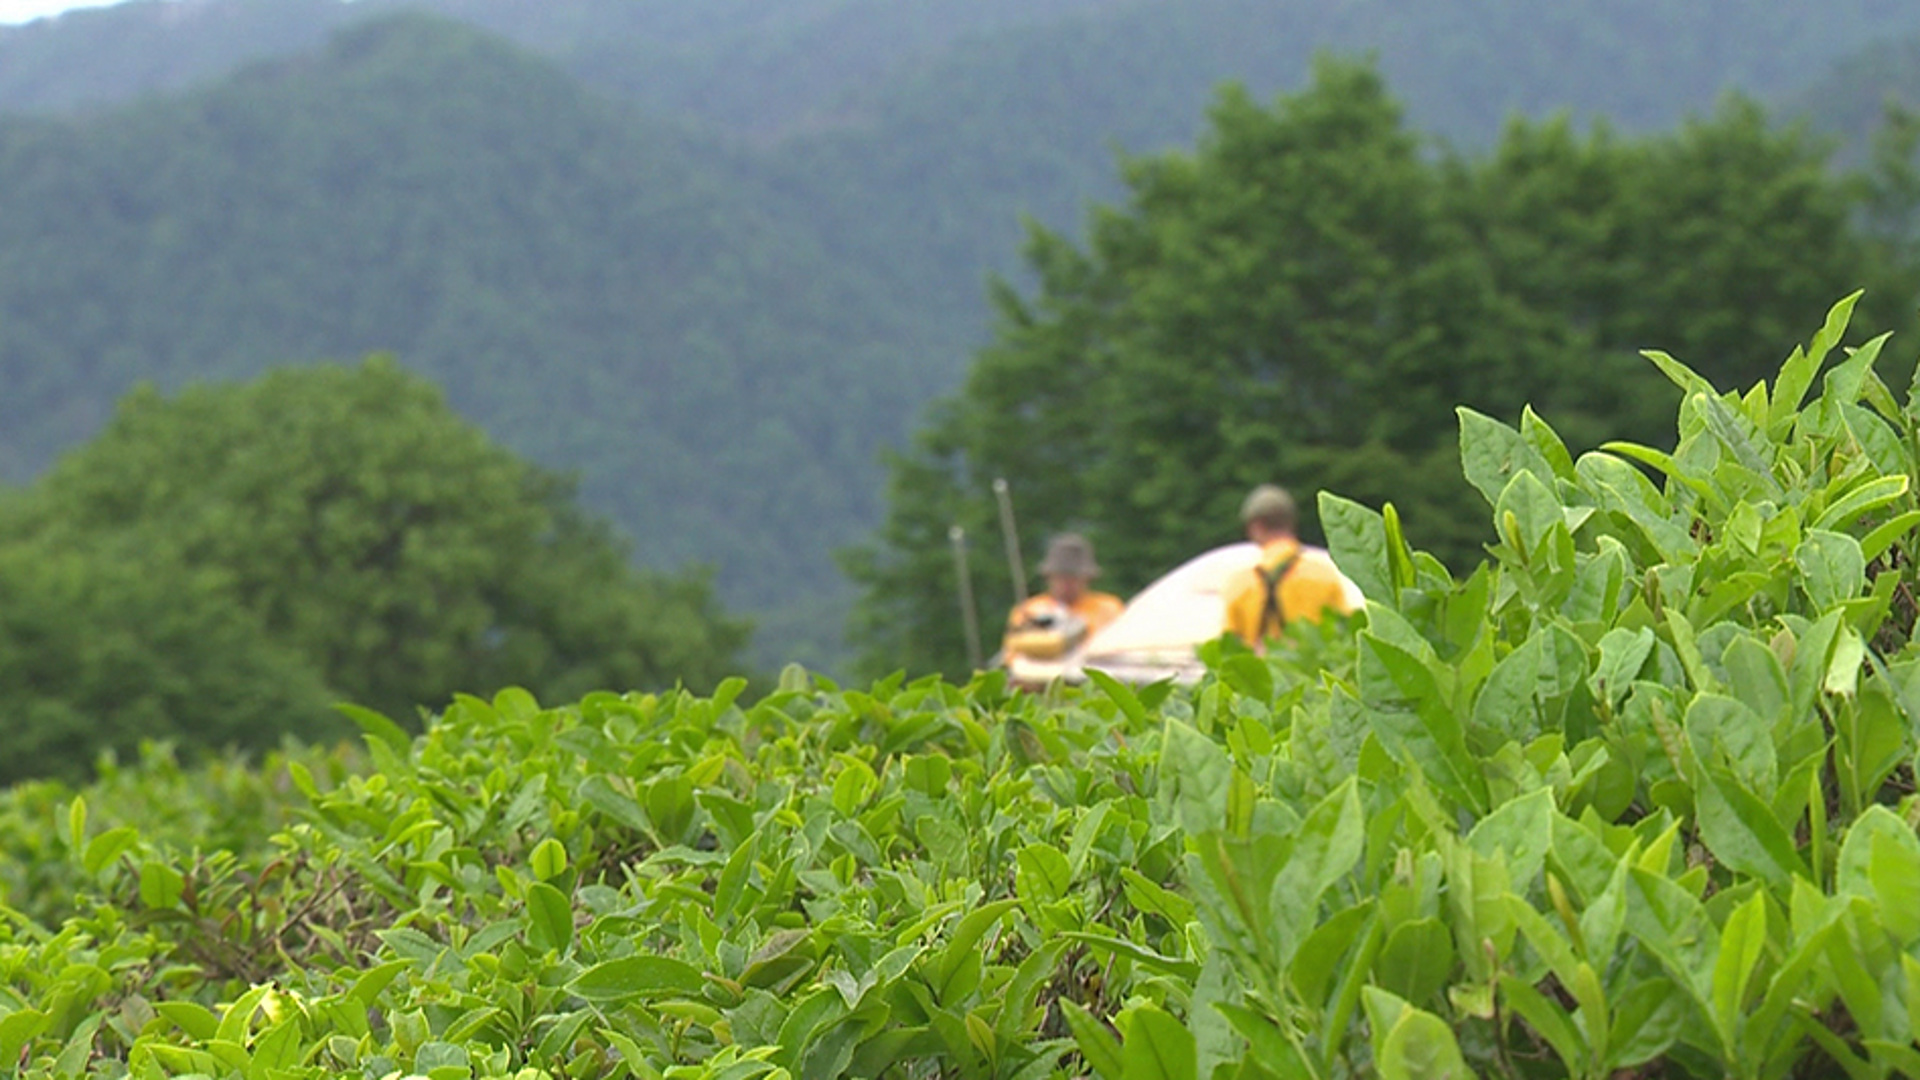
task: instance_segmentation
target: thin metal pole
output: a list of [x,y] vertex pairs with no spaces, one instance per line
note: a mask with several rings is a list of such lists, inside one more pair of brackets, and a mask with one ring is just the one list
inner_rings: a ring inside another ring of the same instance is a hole
[[998,503],[1000,523],[1013,583],[1016,606],[1024,604],[1029,599],[1028,586],[1008,483],[1004,478],[996,478],[992,485]]
[[962,618],[970,666],[976,671],[982,668],[981,639],[966,546],[965,530],[957,524],[950,527],[949,534],[954,554]]

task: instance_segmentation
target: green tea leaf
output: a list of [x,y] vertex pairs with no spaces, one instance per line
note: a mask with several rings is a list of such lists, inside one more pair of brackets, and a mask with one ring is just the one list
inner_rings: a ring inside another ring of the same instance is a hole
[[1794,557],[1802,575],[1802,584],[1817,607],[1824,613],[1844,601],[1860,596],[1865,588],[1866,561],[1859,542],[1847,535],[1811,528]]
[[1050,903],[1065,897],[1072,884],[1073,875],[1066,856],[1050,845],[1036,844],[1022,848],[1017,855],[1016,890],[1022,898],[1042,903]]
[[1201,970],[1199,963],[1165,955],[1147,947],[1125,939],[1103,934],[1075,931],[1061,935],[1066,939],[1084,944],[1099,953],[1122,956],[1153,970],[1164,972],[1189,981],[1197,978]]
[[1331,915],[1302,940],[1294,955],[1289,972],[1289,978],[1297,992],[1309,1002],[1325,1001],[1336,976],[1365,929],[1378,919],[1376,901],[1370,898],[1356,905],[1342,908]]
[[404,961],[390,961],[364,971],[348,990],[347,997],[358,1003],[363,1010],[375,1008],[381,994],[401,972],[405,971],[409,965]]
[[1500,993],[1509,1008],[1539,1034],[1562,1060],[1569,1075],[1580,1075],[1585,1068],[1590,1052],[1587,1042],[1579,1029],[1561,1006],[1511,974],[1502,973],[1499,981]]
[[[1397,603],[1383,514],[1355,502],[1322,490],[1318,497],[1318,509],[1329,552],[1337,567],[1358,586],[1367,600],[1391,606]],[[1497,497],[1497,491],[1489,500]]]
[[535,846],[529,857],[529,864],[535,875],[540,881],[547,881],[558,876],[566,870],[568,863],[567,853],[564,845],[552,837],[548,837]]
[[[1268,1073],[1286,1080],[1307,1080],[1320,1074],[1310,1065],[1299,1049],[1271,1019],[1260,1013],[1242,1006],[1222,1003],[1215,1006],[1239,1035],[1247,1040],[1249,1045],[1248,1058],[1258,1063],[1262,1074]],[[1335,1038],[1327,1042],[1338,1047],[1344,1040]]]
[[139,835],[136,829],[124,826],[105,831],[95,836],[86,845],[82,862],[87,874],[96,875],[108,865],[139,843]]
[[1854,487],[1830,505],[1813,523],[1813,528],[1827,530],[1840,528],[1867,514],[1898,501],[1910,488],[1909,478],[1904,475],[1879,477]]
[[1465,729],[1430,665],[1420,657],[1386,641],[1368,630],[1359,635],[1361,655],[1361,690],[1375,734],[1388,750],[1413,761],[1436,786],[1470,809],[1484,808],[1487,798],[1484,773],[1468,749]]
[[1105,672],[1090,668],[1086,672],[1087,677],[1111,700],[1118,706],[1122,714],[1135,725],[1144,725],[1147,721],[1146,709],[1131,688]]
[[77,857],[83,852],[86,839],[86,825],[88,814],[87,804],[82,796],[76,796],[69,804],[67,814],[68,831],[67,836],[69,850]]
[[1728,673],[1729,689],[1769,729],[1790,720],[1791,690],[1787,674],[1775,652],[1765,644],[1750,636],[1743,635],[1728,644],[1721,661]]
[[691,780],[685,774],[660,778],[646,788],[646,815],[658,832],[661,842],[669,844],[686,842],[696,807]]
[[1709,381],[1664,351],[1658,350],[1642,350],[1641,355],[1651,361],[1677,386],[1688,395],[1700,394],[1710,397],[1717,397],[1717,391]]
[[1869,561],[1880,558],[1897,543],[1907,538],[1916,528],[1920,528],[1920,509],[1902,513],[1877,526],[1859,541],[1863,557]]
[[1536,549],[1555,526],[1565,526],[1567,518],[1564,507],[1551,488],[1529,469],[1516,474],[1498,496],[1496,502],[1496,516],[1502,516],[1511,513],[1518,525],[1525,550],[1530,552]]
[[1862,293],[1857,292],[1831,307],[1822,329],[1815,336],[1809,349],[1796,348],[1777,377],[1769,417],[1769,433],[1775,437],[1782,437],[1788,432],[1793,418],[1799,411],[1809,388],[1831,350],[1839,344],[1850,322],[1853,310]]
[[1660,874],[1635,867],[1629,875],[1626,928],[1661,964],[1672,978],[1706,1013],[1711,1013],[1711,980],[1719,949],[1719,933],[1698,901],[1680,885]]
[[184,1001],[155,1002],[155,1012],[171,1022],[195,1041],[206,1042],[216,1037],[219,1027],[219,1020],[211,1011],[196,1003]]
[[1777,782],[1778,762],[1770,726],[1741,700],[1718,693],[1700,693],[1689,704],[1684,720],[1685,732],[1696,762],[1701,765],[1722,763],[1764,800],[1770,798]]
[[1460,424],[1460,441],[1462,465],[1467,479],[1485,498],[1490,506],[1498,506],[1503,493],[1516,476],[1522,473],[1530,473],[1542,484],[1551,484],[1555,476],[1552,466],[1521,433],[1498,421],[1465,407],[1456,409]]
[[1848,357],[1828,371],[1823,384],[1823,397],[1828,404],[1851,405],[1868,397],[1869,381],[1878,381],[1872,375],[1872,366],[1892,334],[1888,333],[1875,337],[1859,348],[1848,350]]
[[1833,711],[1833,726],[1837,739],[1833,765],[1848,807],[1859,807],[1871,802],[1888,776],[1911,753],[1910,733],[1898,707],[1889,695],[1884,684],[1877,681],[1863,688],[1853,700],[1837,702]]
[[530,931],[529,944],[538,952],[556,951],[564,955],[571,946],[574,928],[572,907],[566,895],[545,882],[538,882],[529,887],[527,900]]
[[1169,718],[1165,724],[1158,770],[1158,800],[1171,807],[1174,817],[1188,834],[1198,834],[1221,828],[1225,820],[1228,804],[1228,790],[1233,766],[1227,754],[1218,744],[1189,725]]
[[1873,805],[1865,809],[1849,828],[1841,846],[1835,873],[1834,890],[1837,895],[1862,897],[1878,901],[1881,908],[1887,908],[1894,898],[1879,898],[1873,871],[1876,849],[1883,869],[1883,878],[1899,887],[1905,874],[1894,871],[1894,860],[1920,864],[1920,838],[1900,816],[1885,806]]
[[1128,899],[1140,912],[1158,915],[1176,926],[1183,926],[1194,917],[1193,902],[1176,892],[1164,888],[1130,868],[1122,868],[1120,873]]
[[[1565,444],[1551,426],[1538,415],[1530,404],[1522,408],[1521,435],[1551,468],[1554,477],[1570,481],[1576,480],[1573,460]],[[1552,478],[1542,475],[1544,481]]]
[[699,994],[706,982],[698,970],[684,962],[661,956],[633,956],[601,963],[588,968],[566,985],[570,993],[596,1004],[615,1005],[652,997]]
[[377,739],[388,747],[403,760],[411,751],[412,739],[401,727],[380,713],[349,703],[338,703],[333,707],[354,722],[369,740]]
[[1435,1015],[1409,1005],[1388,992],[1371,987],[1366,990],[1367,1010],[1375,1029],[1376,1065],[1382,1080],[1473,1080],[1474,1075],[1467,1067],[1452,1030]]
[[1732,1032],[1744,1010],[1750,982],[1767,943],[1767,918],[1765,893],[1756,893],[1733,911],[1722,928],[1719,954],[1713,974],[1713,1006],[1722,1030]]
[[1867,656],[1865,641],[1853,627],[1842,624],[1834,641],[1830,660],[1825,668],[1822,687],[1828,693],[1850,698],[1857,692],[1860,673]]
[[1902,841],[1883,833],[1873,833],[1869,839],[1868,878],[1878,903],[1878,915],[1883,924],[1903,946],[1910,946],[1920,938],[1920,845]]
[[[81,1022],[71,1034],[53,1064],[53,1075],[59,1077],[80,1077],[87,1071],[87,1067],[95,1052],[95,1038],[106,1017],[98,1013]],[[246,1056],[243,1051],[241,1057],[244,1064]]]
[[645,812],[635,800],[615,790],[604,775],[590,775],[580,783],[576,792],[577,798],[609,818],[615,823],[637,832],[651,832],[651,824]]
[[[1351,777],[1323,799],[1307,814],[1297,829],[1286,861],[1274,878],[1267,904],[1280,922],[1302,928],[1311,927],[1319,921],[1314,915],[1326,890],[1350,874],[1362,854],[1365,838],[1365,818],[1359,799],[1356,779]],[[1296,931],[1293,940],[1305,936]]]
[[1403,923],[1393,929],[1374,962],[1375,983],[1412,1003],[1421,1003],[1434,998],[1448,984],[1456,959],[1452,935],[1438,918],[1428,917]]
[[1705,765],[1695,789],[1701,841],[1722,863],[1739,872],[1753,875],[1777,887],[1785,884],[1792,875],[1809,875],[1789,834],[1773,816],[1769,805],[1745,786],[1739,778],[1717,763]]
[[[1575,465],[1584,488],[1603,510],[1620,516],[1636,528],[1655,552],[1669,561],[1683,562],[1691,559],[1699,547],[1684,523],[1676,520],[1673,507],[1640,470],[1610,454],[1593,452],[1582,456]],[[1611,449],[1625,449],[1609,443]]]
[[1094,1018],[1080,1004],[1063,997],[1059,1002],[1061,1015],[1074,1039],[1084,1060],[1102,1080],[1124,1080],[1126,1065],[1119,1040],[1100,1020]]
[[1157,1007],[1146,1005],[1133,1010],[1124,1044],[1123,1080],[1197,1080],[1195,1038],[1185,1025]]
[[803,975],[814,968],[817,957],[812,931],[801,926],[776,931],[768,936],[748,959],[738,979],[745,986],[772,990],[777,993],[785,993]]
[[1612,1069],[1629,1069],[1649,1062],[1663,1054],[1686,1033],[1696,1014],[1680,985],[1664,979],[1654,978],[1638,982],[1613,999],[1614,1030],[1619,1036],[1609,1048],[1606,1065]]
[[1633,630],[1617,627],[1604,634],[1599,643],[1599,661],[1590,678],[1590,686],[1595,698],[1609,702],[1611,708],[1618,708],[1654,649],[1657,640],[1652,628],[1643,627]]
[[1516,890],[1524,892],[1539,875],[1547,853],[1552,847],[1554,806],[1552,790],[1541,788],[1504,804],[1477,823],[1467,838],[1468,848],[1484,856],[1502,858],[1508,867],[1512,883]]

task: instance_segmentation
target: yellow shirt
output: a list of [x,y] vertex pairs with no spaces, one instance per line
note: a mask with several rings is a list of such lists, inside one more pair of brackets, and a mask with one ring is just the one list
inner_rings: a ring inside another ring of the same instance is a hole
[[1009,616],[1002,650],[1009,655],[1018,654],[1036,659],[1054,659],[1069,651],[1086,638],[1112,622],[1124,609],[1124,602],[1112,594],[1088,591],[1082,594],[1071,606],[1063,605],[1048,593],[1036,596],[1013,608]]
[[1250,645],[1258,645],[1263,636],[1276,636],[1279,628],[1270,624],[1262,628],[1261,621],[1266,608],[1267,588],[1261,571],[1270,572],[1289,558],[1295,560],[1278,585],[1278,599],[1284,620],[1304,619],[1317,623],[1328,609],[1344,615],[1352,612],[1340,574],[1328,559],[1301,555],[1298,540],[1281,538],[1264,546],[1258,566],[1232,575],[1224,587],[1226,629]]

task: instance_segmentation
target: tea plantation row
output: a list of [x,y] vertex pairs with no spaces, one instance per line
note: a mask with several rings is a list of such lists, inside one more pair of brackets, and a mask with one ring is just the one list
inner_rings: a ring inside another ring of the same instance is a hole
[[634,1077],[646,1080],[820,1080],[838,1076],[1005,1080],[1260,1080],[1302,1078],[1920,1075],[1920,809],[1912,793],[1920,698],[1914,563],[1920,400],[1898,399],[1873,371],[1878,340],[1821,369],[1846,332],[1848,300],[1770,386],[1723,396],[1668,357],[1654,358],[1685,391],[1674,453],[1618,444],[1576,459],[1531,412],[1515,428],[1462,412],[1462,465],[1495,511],[1490,562],[1462,581],[1404,541],[1396,515],[1324,497],[1330,547],[1371,601],[1356,628],[1304,629],[1267,659],[1222,649],[1202,685],[1014,695],[998,676],[843,690],[791,670],[769,697],[600,694],[555,710],[516,692],[455,702],[418,738],[368,713],[364,751],[291,750],[256,767],[222,761],[183,770],[159,752],[80,793],[23,785],[0,802],[0,1065],[34,1077]]

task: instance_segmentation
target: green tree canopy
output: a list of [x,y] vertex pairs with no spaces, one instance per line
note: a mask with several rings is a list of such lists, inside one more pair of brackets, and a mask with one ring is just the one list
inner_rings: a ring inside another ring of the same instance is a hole
[[347,700],[404,716],[459,691],[486,693],[513,683],[555,697],[601,688],[712,686],[735,664],[747,630],[717,611],[704,577],[673,578],[634,570],[608,527],[575,508],[570,484],[519,459],[452,412],[436,387],[377,357],[363,364],[280,370],[252,383],[197,387],[169,399],[148,388],[129,395],[106,430],[14,501],[0,531],[0,661],[21,677],[3,679],[14,716],[41,717],[46,753],[69,762],[147,735],[255,745],[284,731],[315,732],[329,700]]
[[[893,460],[889,516],[877,543],[846,561],[865,592],[853,629],[871,668],[954,669],[962,658],[946,527],[992,530],[991,479],[1013,480],[1033,546],[1044,532],[1075,525],[1093,534],[1114,584],[1124,591],[1236,532],[1233,509],[1250,484],[1274,478],[1295,488],[1306,508],[1319,488],[1399,507],[1424,546],[1462,566],[1479,554],[1483,515],[1454,468],[1455,404],[1510,416],[1530,402],[1553,413],[1576,443],[1613,433],[1656,442],[1676,397],[1635,351],[1669,345],[1718,381],[1744,384],[1778,361],[1774,344],[1838,295],[1864,285],[1896,303],[1910,294],[1888,254],[1856,225],[1857,188],[1828,174],[1824,149],[1799,132],[1773,130],[1755,107],[1736,101],[1668,136],[1627,141],[1601,129],[1582,135],[1563,120],[1512,125],[1497,151],[1483,158],[1429,151],[1405,128],[1400,110],[1371,66],[1322,59],[1311,87],[1265,107],[1231,87],[1220,95],[1197,151],[1126,161],[1127,205],[1094,210],[1085,247],[1035,226],[1026,255],[1038,285],[1031,296],[997,285],[998,327],[960,394],[939,406],[912,451]],[[999,560],[975,560],[984,598],[1007,595]]]
[[267,636],[257,616],[233,604],[222,574],[210,568],[188,568],[130,536],[94,536],[81,541],[40,536],[0,541],[0,722],[5,724],[8,753],[0,762],[0,783],[40,774],[78,776],[104,750],[128,751],[146,739],[193,745],[265,749],[291,729],[312,738],[342,733],[343,722],[329,715],[329,696],[318,674],[296,651]]

